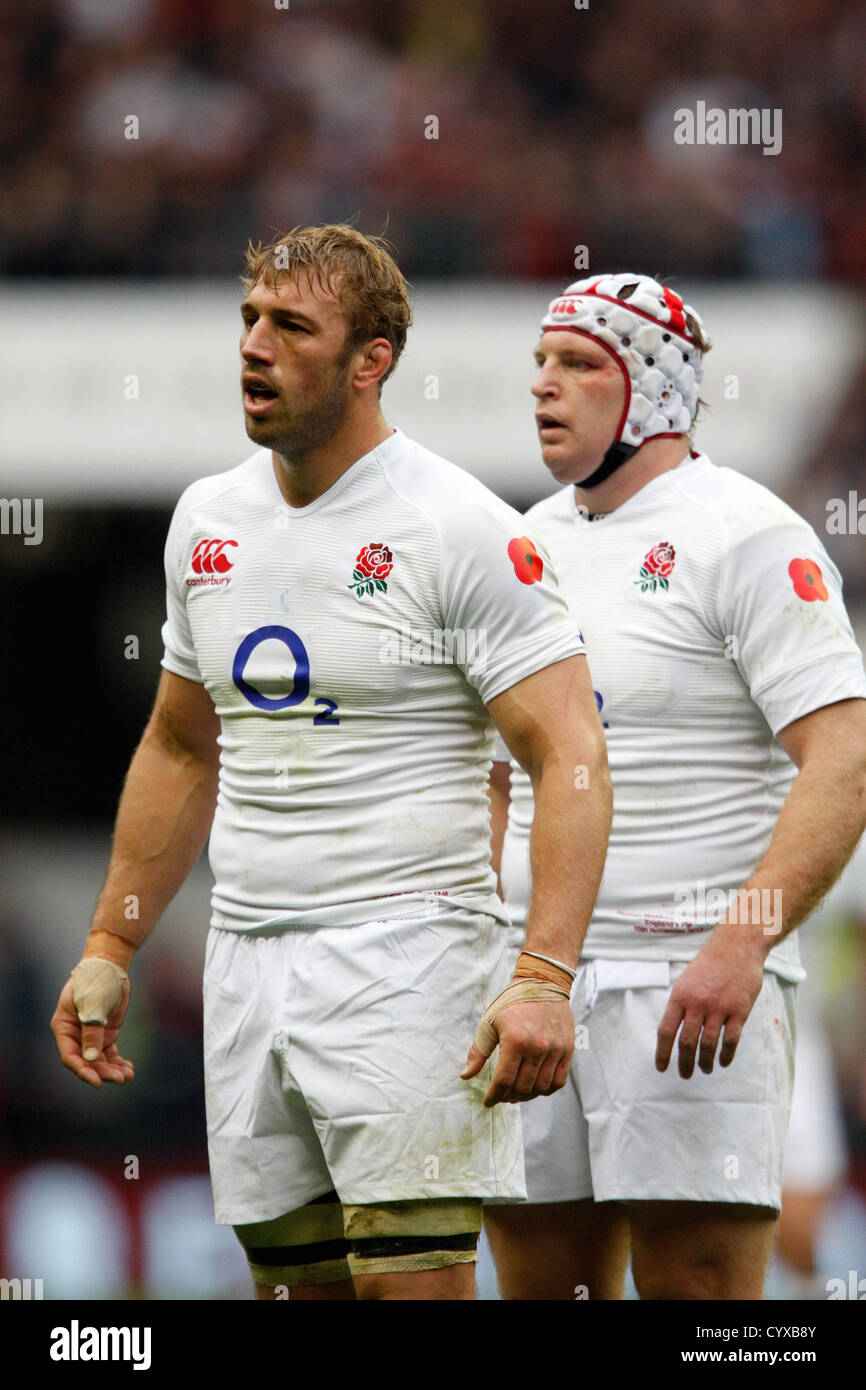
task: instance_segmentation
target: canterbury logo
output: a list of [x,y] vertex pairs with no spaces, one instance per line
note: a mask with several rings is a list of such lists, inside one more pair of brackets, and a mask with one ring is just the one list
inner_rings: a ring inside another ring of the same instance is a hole
[[192,555],[191,566],[196,574],[226,573],[233,566],[233,562],[224,551],[226,547],[238,547],[238,542],[234,540],[204,539],[197,544]]

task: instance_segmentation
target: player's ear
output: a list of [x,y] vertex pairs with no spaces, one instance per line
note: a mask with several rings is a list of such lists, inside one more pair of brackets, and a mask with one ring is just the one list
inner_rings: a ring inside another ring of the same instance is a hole
[[358,365],[352,379],[352,385],[359,390],[368,390],[378,386],[391,365],[393,355],[391,346],[385,338],[376,338],[360,348],[356,357]]

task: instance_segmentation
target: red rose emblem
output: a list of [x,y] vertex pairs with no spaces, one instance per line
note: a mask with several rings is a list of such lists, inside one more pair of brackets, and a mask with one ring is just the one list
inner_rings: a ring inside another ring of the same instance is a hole
[[357,556],[355,563],[356,568],[364,578],[379,579],[386,579],[393,567],[393,554],[388,547],[379,543],[372,543],[364,546]]
[[511,539],[508,545],[507,552],[512,563],[517,577],[523,584],[531,584],[541,580],[543,572],[543,562],[537,551],[533,542],[527,537],[523,537]]
[[674,547],[668,542],[655,544],[645,556],[640,567],[639,578],[633,582],[640,585],[642,592],[648,591],[654,593],[657,587],[667,591],[669,587],[669,578],[675,566],[676,554]]
[[668,578],[674,569],[675,561],[675,551],[671,543],[659,543],[652,548],[644,558],[643,565],[651,576]]
[[810,602],[818,600],[826,601],[829,596],[820,567],[812,559],[796,558],[788,565],[788,572],[792,580],[795,591],[800,598]]
[[365,594],[372,595],[376,592],[387,592],[386,580],[393,568],[393,555],[391,549],[381,543],[372,543],[362,548],[355,559],[352,582],[346,586],[353,590],[359,599]]

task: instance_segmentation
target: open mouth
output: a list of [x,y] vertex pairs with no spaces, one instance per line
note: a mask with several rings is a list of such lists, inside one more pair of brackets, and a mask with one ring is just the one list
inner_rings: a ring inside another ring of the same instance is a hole
[[558,430],[564,429],[563,425],[551,417],[541,416],[536,417],[538,431],[541,434],[548,434]]
[[250,380],[244,380],[244,408],[249,413],[256,414],[263,413],[277,398],[277,393],[271,388],[261,382]]

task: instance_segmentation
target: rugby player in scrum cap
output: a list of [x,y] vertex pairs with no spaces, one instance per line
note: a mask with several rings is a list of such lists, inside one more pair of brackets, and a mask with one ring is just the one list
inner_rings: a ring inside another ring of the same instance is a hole
[[[133,1078],[115,1043],[127,1004],[129,963],[209,841],[215,884],[205,971],[205,1057],[209,1155],[217,1221],[236,1228],[261,1298],[472,1298],[482,1199],[519,1200],[524,1191],[518,1107],[507,1103],[550,1094],[565,1082],[575,1039],[568,993],[602,869],[611,809],[605,747],[582,644],[552,572],[519,516],[471,477],[388,426],[378,396],[404,345],[410,313],[406,282],[383,244],[345,225],[296,230],[248,253],[241,345],[244,421],[258,451],[237,469],[193,483],[177,506],[167,539],[165,653],[155,708],[129,770],[119,808],[112,857],[82,961],[63,990],[53,1024],[63,1062],[93,1087]],[[536,890],[523,954],[510,984],[505,918],[491,869],[486,787],[493,743],[492,720],[536,787]],[[576,764],[589,768],[591,793],[574,787]],[[139,897],[140,921],[124,920],[124,898]]]
[[[646,1299],[759,1299],[778,1211],[792,1078],[794,995],[802,975],[794,932],[841,872],[866,824],[866,677],[842,600],[839,575],[810,526],[764,487],[691,449],[703,355],[708,348],[699,316],[673,291],[644,275],[619,274],[579,280],[550,305],[536,348],[536,418],[543,459],[562,489],[530,510],[526,519],[547,549],[582,630],[608,746],[615,808],[606,866],[572,998],[578,1032],[569,1084],[546,1104],[524,1109],[528,1206],[489,1210],[486,1223],[502,1293],[506,1298],[620,1298],[629,1245],[637,1290]],[[503,891],[519,934],[531,888],[532,788],[514,764],[511,804],[501,861]],[[497,760],[492,778],[497,824],[503,826],[509,769]]]

